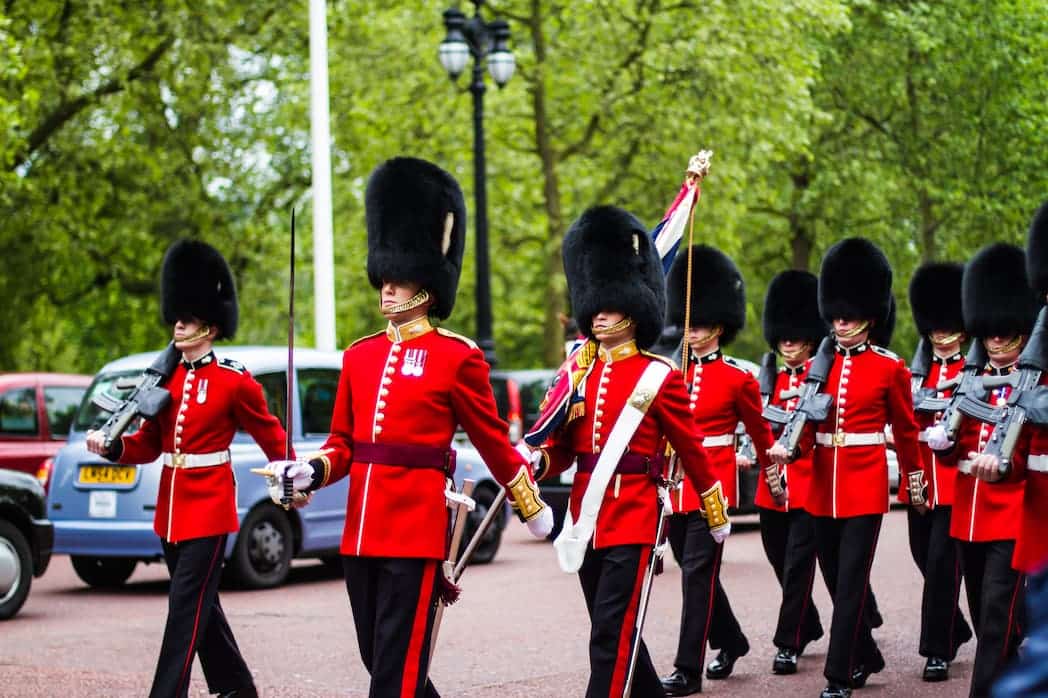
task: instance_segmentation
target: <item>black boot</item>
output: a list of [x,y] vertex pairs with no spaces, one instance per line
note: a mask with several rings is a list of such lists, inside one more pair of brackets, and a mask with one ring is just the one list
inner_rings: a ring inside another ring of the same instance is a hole
[[949,662],[941,657],[929,657],[926,662],[923,672],[922,679],[926,682],[938,682],[948,680]]
[[749,649],[748,641],[746,642],[739,652],[731,652],[725,649],[721,649],[716,658],[707,665],[706,672],[706,677],[712,680],[717,680],[724,679],[730,676],[733,670],[735,662],[740,658],[748,653]]
[[218,694],[218,698],[258,698],[258,694],[254,685],[245,687],[231,691],[225,692]]
[[772,670],[774,674],[783,675],[795,674],[797,672],[798,660],[798,653],[792,649],[780,648],[774,658]]
[[679,669],[675,669],[671,675],[661,678],[661,684],[667,696],[684,696],[702,692],[702,679],[701,675],[691,675]]
[[852,693],[852,689],[848,687],[833,681],[830,681],[820,694],[820,698],[851,698]]

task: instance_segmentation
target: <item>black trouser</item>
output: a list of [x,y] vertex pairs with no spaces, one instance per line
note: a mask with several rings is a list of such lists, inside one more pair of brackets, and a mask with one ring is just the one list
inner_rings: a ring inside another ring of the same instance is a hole
[[1048,567],[1028,576],[1025,597],[1026,604],[1027,636],[1023,644],[1023,650],[1018,661],[1012,664],[994,685],[992,694],[996,698],[1006,698],[1048,695]]
[[707,640],[712,649],[724,650],[737,656],[747,653],[750,646],[735,616],[719,578],[724,544],[717,544],[710,533],[707,523],[699,511],[683,514],[675,514],[670,517],[668,535],[672,551],[682,570],[682,586],[683,598],[678,649],[674,664],[677,669],[693,676],[702,676]]
[[971,638],[972,632],[958,605],[961,582],[961,569],[956,540],[949,535],[952,506],[938,506],[922,515],[912,507],[907,508],[910,550],[914,560],[924,579],[921,616],[921,631],[919,643],[919,654],[924,657],[936,657],[952,661],[960,645]]
[[1024,613],[1024,576],[1010,567],[1015,544],[1012,540],[974,543],[961,541],[960,547],[966,591],[977,638],[976,653],[972,671],[971,696],[989,696],[993,682],[1015,655],[1022,638],[1022,629],[1025,624]]
[[[589,650],[590,675],[585,698],[620,698],[624,692],[633,637],[645,572],[652,552],[652,546],[624,545],[598,549],[589,548],[578,573],[591,623]],[[640,638],[631,694],[631,698],[660,698],[665,695],[644,641]]]
[[343,556],[343,566],[361,658],[371,677],[369,698],[434,698],[439,695],[427,677],[432,627],[436,609],[438,561],[418,558],[384,558]]
[[815,517],[815,523],[819,561],[827,587],[833,600],[833,614],[824,675],[828,680],[849,686],[853,672],[861,667],[880,663],[882,658],[871,633],[869,604],[869,580],[883,515],[874,514],[847,518]]
[[219,602],[218,593],[227,536],[223,535],[192,539],[173,544],[162,540],[166,564],[171,576],[168,614],[160,653],[150,694],[151,698],[187,696],[194,655],[199,657],[210,693],[219,693],[246,689],[253,686],[251,673],[243,659]]
[[813,603],[812,593],[816,572],[816,539],[813,519],[805,510],[797,509],[787,512],[759,508],[761,538],[766,555],[774,570],[782,591],[782,598],[773,642],[776,647],[801,653],[809,642],[816,640],[824,634],[817,608]]

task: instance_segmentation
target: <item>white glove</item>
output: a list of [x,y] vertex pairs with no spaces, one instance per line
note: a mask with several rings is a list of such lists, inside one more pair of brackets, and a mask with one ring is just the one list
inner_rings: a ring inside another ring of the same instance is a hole
[[710,530],[711,535],[717,544],[721,544],[727,539],[731,531],[731,523],[729,522],[715,530],[713,529]]
[[554,518],[552,510],[550,506],[546,505],[537,516],[526,522],[526,525],[529,531],[535,538],[544,539],[548,537],[553,530],[554,522]]
[[938,451],[947,450],[955,444],[948,438],[945,427],[940,422],[928,428],[926,432],[928,446],[933,450]]
[[515,450],[521,455],[533,470],[535,465],[541,461],[542,457],[542,453],[540,449],[532,450],[523,440],[519,440],[515,446]]

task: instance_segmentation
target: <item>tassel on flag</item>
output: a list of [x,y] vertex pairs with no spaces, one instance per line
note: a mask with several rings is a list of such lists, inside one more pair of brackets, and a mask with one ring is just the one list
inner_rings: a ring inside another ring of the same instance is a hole
[[664,274],[668,273],[690,220],[695,206],[701,196],[701,181],[709,172],[712,151],[703,150],[689,160],[686,176],[679,192],[661,220],[651,232],[651,236],[662,262]]

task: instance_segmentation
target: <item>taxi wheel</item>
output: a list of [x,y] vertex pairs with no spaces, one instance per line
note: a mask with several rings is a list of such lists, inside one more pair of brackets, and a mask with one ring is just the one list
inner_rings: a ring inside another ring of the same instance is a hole
[[[473,512],[469,512],[464,531],[459,553],[464,552],[474,533],[494,502],[497,495],[493,487],[481,485],[474,493],[473,498],[477,504]],[[471,557],[470,564],[483,564],[490,563],[495,557],[500,546],[504,522],[503,518],[499,516],[492,523],[486,531]]]
[[284,583],[289,573],[294,544],[292,527],[285,513],[274,505],[265,502],[250,512],[241,526],[231,560],[232,570],[240,586],[250,589],[272,588]]
[[8,521],[0,520],[0,620],[5,620],[14,616],[22,606],[28,596],[32,579],[32,563],[29,545],[21,531]]
[[136,569],[137,561],[131,558],[71,556],[71,561],[74,569],[79,578],[90,586],[102,588],[114,588],[122,586]]

